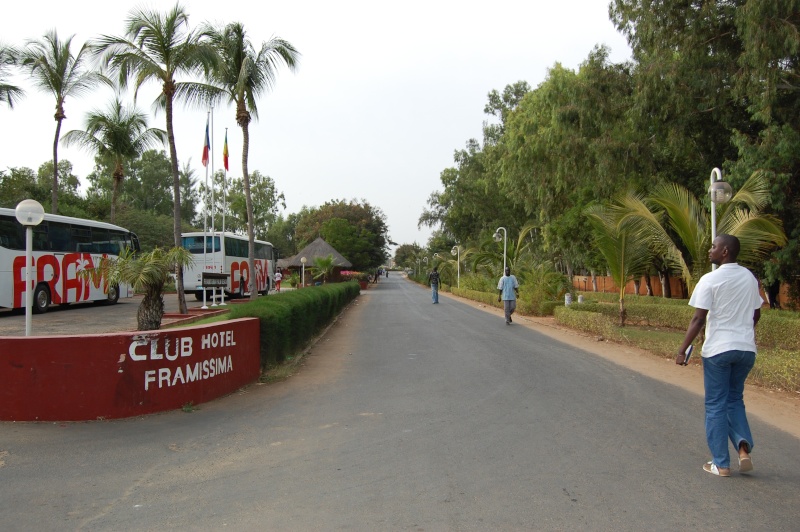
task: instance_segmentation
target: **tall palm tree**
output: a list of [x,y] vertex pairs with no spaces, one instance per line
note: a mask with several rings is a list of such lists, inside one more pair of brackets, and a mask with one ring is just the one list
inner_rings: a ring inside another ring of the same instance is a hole
[[110,214],[110,222],[114,223],[120,185],[125,177],[124,163],[140,156],[145,151],[167,141],[167,134],[164,130],[148,127],[146,115],[140,112],[134,107],[125,107],[117,97],[105,111],[94,110],[87,115],[84,130],[71,130],[63,136],[62,143],[66,146],[76,145],[91,150],[98,156],[111,158],[114,165],[112,176],[112,198]]
[[[161,84],[162,90],[156,102],[157,107],[165,110],[167,135],[169,145],[173,183],[174,217],[174,246],[181,246],[181,215],[180,178],[173,124],[173,104],[176,97],[190,101],[198,94],[208,90],[204,84],[197,82],[176,82],[175,77],[181,75],[196,75],[210,68],[216,60],[215,51],[210,47],[205,45],[198,34],[188,30],[188,15],[181,4],[177,4],[166,13],[143,9],[137,9],[131,12],[126,21],[125,37],[102,36],[96,44],[96,49],[103,63],[119,75],[120,87],[126,87],[130,76],[134,78],[135,94],[146,82],[155,81]],[[180,268],[177,272],[177,287],[180,312],[184,314],[187,310],[183,283],[183,273]]]
[[[290,43],[275,36],[263,44],[257,53],[241,23],[231,23],[220,29],[205,27],[204,32],[210,39],[217,51],[220,60],[211,75],[212,82],[223,89],[216,96],[221,98],[224,94],[236,108],[236,121],[243,131],[242,164],[243,182],[247,213],[248,245],[248,259],[251,271],[255,271],[254,242],[255,238],[253,204],[252,200],[248,167],[249,139],[249,124],[253,118],[258,118],[257,100],[260,96],[273,87],[276,81],[277,70],[281,63],[294,72],[298,64],[300,54]],[[251,298],[258,296],[251,276],[249,289]]]
[[8,83],[7,79],[10,74],[9,69],[17,64],[19,56],[19,51],[15,48],[0,42],[0,103],[6,103],[8,107],[13,109],[15,103],[24,95],[24,91],[20,87]]
[[101,81],[107,81],[100,73],[88,69],[86,64],[89,57],[89,46],[86,42],[81,46],[77,54],[72,54],[72,42],[74,35],[63,41],[59,39],[57,31],[54,29],[47,32],[41,40],[28,40],[26,49],[21,53],[22,65],[27,69],[37,88],[55,95],[56,102],[54,118],[57,124],[53,145],[53,185],[51,197],[51,212],[56,215],[58,211],[58,146],[62,124],[66,117],[64,106],[66,98],[70,96],[80,96],[88,92]]

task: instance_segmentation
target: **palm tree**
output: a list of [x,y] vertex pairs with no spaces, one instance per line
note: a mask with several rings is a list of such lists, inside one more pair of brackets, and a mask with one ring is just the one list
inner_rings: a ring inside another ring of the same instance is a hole
[[336,266],[334,257],[331,253],[326,257],[315,257],[313,260],[315,265],[311,267],[311,272],[314,279],[322,279],[325,284],[332,274]]
[[24,95],[24,91],[19,87],[6,82],[6,80],[9,75],[9,68],[14,66],[18,63],[19,52],[16,48],[4,44],[0,41],[0,102],[7,104],[9,108],[13,109],[15,102]]
[[[655,188],[651,195],[646,198],[631,192],[619,201],[626,211],[625,216],[640,220],[646,233],[645,237],[654,253],[675,271],[679,272],[690,293],[701,276],[709,270],[708,250],[711,246],[709,213],[691,193],[683,187],[674,183],[665,183]],[[737,192],[729,203],[718,206],[718,233],[732,234],[740,239],[742,247],[738,260],[741,264],[754,267],[765,260],[774,248],[784,245],[787,241],[780,219],[762,212],[769,200],[769,183],[763,172],[754,172]]]
[[[179,247],[181,243],[181,212],[180,179],[173,124],[173,103],[176,98],[182,98],[189,102],[209,89],[205,84],[194,82],[176,82],[175,77],[179,75],[194,75],[210,68],[216,61],[214,50],[203,43],[199,35],[188,30],[188,15],[181,5],[177,4],[165,14],[145,9],[134,10],[127,19],[125,37],[102,36],[96,45],[96,51],[101,57],[101,61],[119,75],[120,87],[126,87],[129,77],[133,77],[136,94],[142,85],[150,81],[161,82],[162,90],[156,102],[157,106],[165,110],[167,134],[170,152],[174,207],[174,246]],[[177,287],[180,313],[185,313],[187,309],[183,284],[183,273],[180,269],[177,273]]]
[[640,219],[626,216],[626,207],[619,201],[604,205],[591,205],[585,211],[593,225],[596,246],[605,259],[612,278],[619,290],[619,308],[620,326],[625,326],[626,312],[624,301],[625,288],[629,280],[640,278],[647,270],[652,258],[652,252],[648,246],[645,236],[644,222]]
[[[231,23],[220,29],[206,27],[204,32],[210,39],[217,51],[220,61],[211,74],[211,80],[222,89],[214,97],[219,98],[225,94],[236,107],[236,121],[243,131],[242,163],[243,181],[247,213],[247,225],[249,245],[248,256],[251,271],[255,271],[254,241],[255,237],[253,204],[252,200],[248,167],[249,139],[249,125],[253,117],[258,118],[257,99],[275,84],[277,69],[282,62],[292,71],[296,68],[300,54],[290,43],[282,39],[275,37],[262,44],[261,49],[256,52],[241,23]],[[255,278],[251,278],[249,290],[252,298],[258,296],[253,284]]]
[[[193,258],[190,252],[184,248],[177,247],[166,250],[156,247],[150,252],[135,255],[128,251],[115,259],[103,258],[96,269],[109,284],[118,285],[123,283],[131,285],[135,292],[144,294],[137,313],[137,330],[159,330],[164,311],[163,293],[165,284],[172,281],[171,273],[192,264]],[[89,276],[98,274],[91,268],[80,273]]]
[[72,55],[72,36],[63,41],[60,40],[56,30],[50,30],[39,40],[30,40],[21,55],[22,64],[28,71],[35,84],[40,90],[49,92],[56,97],[56,112],[54,116],[57,124],[53,146],[53,185],[51,197],[51,212],[56,215],[58,211],[58,146],[62,123],[66,116],[64,108],[65,99],[69,96],[80,96],[92,89],[99,81],[108,82],[100,73],[85,69],[90,46],[84,42],[76,55]]
[[105,111],[94,110],[87,115],[85,126],[86,130],[72,130],[64,135],[62,142],[65,146],[76,145],[94,151],[97,156],[110,158],[114,165],[112,177],[112,198],[110,214],[110,222],[114,223],[120,185],[125,177],[124,162],[137,158],[148,149],[156,146],[159,142],[166,143],[166,131],[154,128],[148,128],[146,115],[140,112],[134,107],[125,107],[117,97]]

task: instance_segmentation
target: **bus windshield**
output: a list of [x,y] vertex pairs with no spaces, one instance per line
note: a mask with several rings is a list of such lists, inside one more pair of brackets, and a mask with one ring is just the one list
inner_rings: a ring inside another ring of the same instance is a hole
[[194,254],[204,254],[204,239],[206,242],[205,253],[221,252],[220,239],[218,236],[201,236],[182,236],[182,247]]

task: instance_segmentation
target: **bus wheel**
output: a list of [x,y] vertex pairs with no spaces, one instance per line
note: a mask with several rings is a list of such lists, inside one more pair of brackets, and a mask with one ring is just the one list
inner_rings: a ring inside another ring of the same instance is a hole
[[105,301],[109,304],[115,304],[118,302],[120,294],[119,291],[119,286],[115,284],[111,284],[108,288],[107,300]]
[[49,289],[46,284],[43,283],[36,286],[33,296],[33,306],[32,308],[33,312],[39,314],[47,312],[49,306],[51,301]]
[[203,299],[203,291],[201,290],[196,290],[194,293],[195,299],[198,301],[202,301]]

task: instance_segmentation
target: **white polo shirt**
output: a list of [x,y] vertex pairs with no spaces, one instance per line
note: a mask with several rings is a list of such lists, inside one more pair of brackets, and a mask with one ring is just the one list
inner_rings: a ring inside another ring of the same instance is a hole
[[760,295],[756,278],[749,270],[735,263],[722,264],[715,270],[704,275],[697,284],[689,302],[692,307],[708,310],[705,331],[705,339],[702,349],[702,357],[707,358],[727,351],[738,350],[756,352],[754,325],[753,319],[755,310],[761,308],[763,301]]

